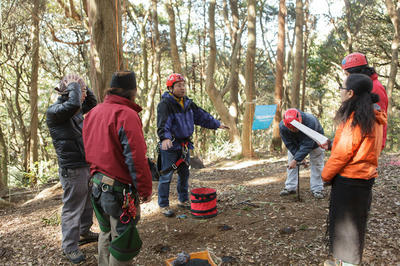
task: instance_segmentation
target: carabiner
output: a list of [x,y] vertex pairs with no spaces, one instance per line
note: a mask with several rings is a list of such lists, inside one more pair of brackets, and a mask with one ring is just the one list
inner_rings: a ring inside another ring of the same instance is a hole
[[104,183],[101,185],[101,188],[102,192],[106,192],[109,191],[109,185],[108,185]]
[[125,224],[129,223],[131,218],[129,214],[127,213],[127,209],[124,209],[123,213],[121,214],[120,219],[121,223]]

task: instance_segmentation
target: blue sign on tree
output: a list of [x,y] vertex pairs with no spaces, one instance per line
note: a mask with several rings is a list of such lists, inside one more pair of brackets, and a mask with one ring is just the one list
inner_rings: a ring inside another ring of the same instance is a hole
[[252,130],[267,129],[268,129],[270,125],[274,118],[276,110],[276,104],[272,105],[258,105],[255,107],[255,111],[253,123]]

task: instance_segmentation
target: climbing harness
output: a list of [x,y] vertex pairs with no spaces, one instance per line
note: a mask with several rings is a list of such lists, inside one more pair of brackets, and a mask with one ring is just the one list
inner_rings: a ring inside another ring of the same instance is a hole
[[186,162],[186,157],[189,151],[188,145],[189,143],[189,141],[184,141],[186,142],[181,142],[181,157],[174,163],[169,167],[165,169],[159,171],[161,176],[162,175],[163,175],[171,171],[171,170],[174,171],[178,169],[182,164],[183,163],[187,165],[189,165],[187,161]]
[[120,217],[120,219],[121,223],[126,224],[130,222],[131,218],[131,216],[134,220],[136,216],[136,209],[135,202],[135,198],[133,197],[131,192],[127,193],[126,192],[125,188],[123,191],[124,199],[122,207],[123,211]]

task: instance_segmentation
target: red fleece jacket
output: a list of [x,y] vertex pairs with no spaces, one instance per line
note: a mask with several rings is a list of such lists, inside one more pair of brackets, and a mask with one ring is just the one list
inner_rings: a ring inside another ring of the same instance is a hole
[[99,104],[86,115],[83,128],[83,138],[87,161],[90,165],[91,173],[100,172],[125,184],[133,184],[141,197],[146,197],[152,194],[152,179],[151,174],[146,156],[147,147],[143,136],[141,119],[137,113],[141,111],[141,107],[125,98],[114,95],[107,95],[103,103]]

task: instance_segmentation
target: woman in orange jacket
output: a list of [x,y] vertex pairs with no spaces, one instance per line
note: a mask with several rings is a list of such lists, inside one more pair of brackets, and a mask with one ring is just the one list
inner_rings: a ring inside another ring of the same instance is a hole
[[[331,155],[324,167],[322,174],[322,178],[325,183],[332,185],[329,214],[329,242],[330,252],[335,259],[335,265],[356,265],[361,263],[367,219],[372,199],[372,187],[377,176],[378,159],[382,148],[382,141],[383,127],[386,123],[386,113],[380,110],[377,104],[379,98],[378,94],[371,93],[373,84],[370,78],[363,74],[351,74],[345,79],[344,86],[340,90],[342,104],[336,114],[335,121],[339,124],[332,147]],[[323,148],[328,149],[328,145],[322,145]],[[327,261],[324,265],[331,265]]]

